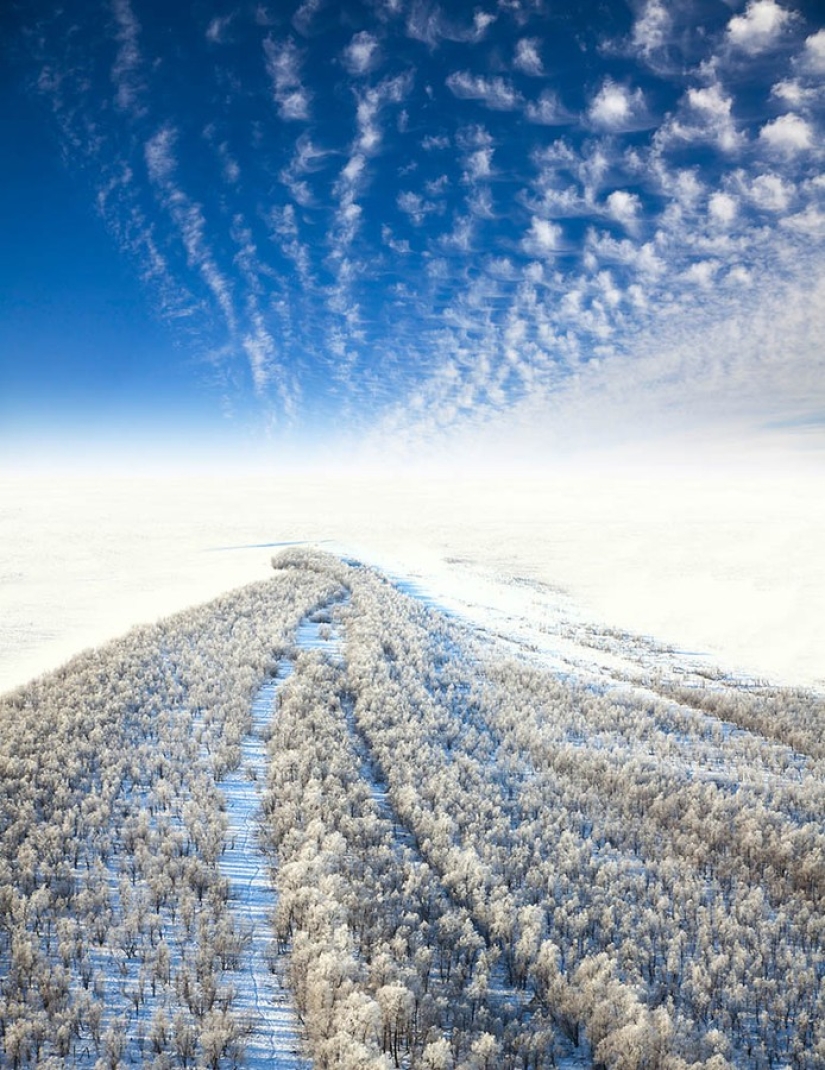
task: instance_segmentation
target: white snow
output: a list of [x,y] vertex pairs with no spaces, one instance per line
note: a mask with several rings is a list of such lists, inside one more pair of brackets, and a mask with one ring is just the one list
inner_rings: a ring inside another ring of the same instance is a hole
[[669,475],[614,479],[591,473],[522,478],[492,473],[472,480],[332,474],[136,477],[0,474],[0,691],[56,666],[81,649],[246,582],[267,577],[278,544],[305,542],[373,563],[417,584],[440,604],[515,639],[537,645],[562,670],[576,662],[624,657],[620,649],[598,652],[581,646],[582,628],[588,621],[651,637],[728,668],[777,682],[811,684],[823,680],[825,637],[825,497],[822,480],[809,475],[741,479]]
[[231,976],[238,995],[232,1011],[245,1020],[250,1032],[246,1039],[245,1064],[254,1070],[275,1067],[285,1070],[308,1070],[311,1062],[301,1054],[301,1033],[300,1024],[282,974],[283,962],[274,953],[271,923],[277,904],[268,862],[257,840],[260,817],[260,792],[265,784],[267,764],[265,734],[272,717],[277,689],[289,673],[283,670],[277,678],[264,684],[259,690],[252,705],[252,731],[242,742],[240,767],[218,784],[225,796],[228,821],[226,840],[228,845],[220,860],[221,872],[230,880],[232,912],[236,925],[247,941],[241,955],[240,969]]

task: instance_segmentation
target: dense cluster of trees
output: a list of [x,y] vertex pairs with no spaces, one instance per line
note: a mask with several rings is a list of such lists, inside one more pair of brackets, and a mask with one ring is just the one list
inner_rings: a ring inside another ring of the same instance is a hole
[[280,572],[273,581],[256,585],[82,655],[60,669],[0,700],[0,1065],[9,1067],[153,1065],[157,1067],[230,1066],[241,1062],[245,1024],[233,1010],[232,970],[243,943],[233,923],[227,883],[219,868],[225,823],[217,780],[237,762],[255,690],[292,643],[296,626],[310,611],[342,594],[339,582],[329,573],[293,569]]
[[[711,684],[701,689],[652,678],[646,687],[600,687],[557,678],[534,662],[509,658],[456,622],[411,600],[370,569],[297,549],[276,558],[275,578],[126,637],[0,699],[0,1066],[242,1066],[246,1025],[236,1005],[233,974],[245,951],[220,863],[226,835],[220,779],[238,764],[256,689],[286,660],[294,669],[277,694],[261,820],[277,892],[272,962],[280,956],[302,1019],[308,1053],[319,1070],[541,1070],[555,1066],[591,1066],[600,1070],[810,1069],[825,1065],[825,707],[808,694]],[[296,649],[297,625],[320,612],[333,655]]]
[[[284,693],[273,728],[265,825],[279,858],[276,930],[281,946],[290,948],[290,980],[316,1067],[420,1065],[438,1070],[460,1065],[484,1070],[500,1059],[503,1048],[518,1053],[520,1066],[545,1066],[557,1049],[549,1020],[539,1029],[542,1014],[529,1011],[524,993],[496,991],[490,981],[495,964],[469,910],[456,899],[404,833],[381,798],[383,791],[353,724],[345,670],[314,654],[303,654]],[[529,1031],[521,1027],[527,1018],[533,1020]]]
[[[356,722],[385,778],[396,813],[455,900],[466,907],[491,956],[500,955],[510,976],[573,1042],[589,1041],[597,1064],[614,1067],[691,1065],[816,1066],[825,1063],[825,910],[825,786],[814,743],[823,726],[821,702],[773,692],[765,721],[779,710],[773,730],[762,736],[694,708],[712,700],[676,703],[648,691],[605,691],[563,682],[528,664],[490,659],[481,649],[454,656],[462,637],[446,618],[410,602],[367,573],[355,581],[347,629],[347,671]],[[809,746],[801,752],[776,740],[783,724],[793,724],[797,742],[805,724]],[[749,697],[749,727],[760,725]],[[724,711],[737,705],[728,695]]]

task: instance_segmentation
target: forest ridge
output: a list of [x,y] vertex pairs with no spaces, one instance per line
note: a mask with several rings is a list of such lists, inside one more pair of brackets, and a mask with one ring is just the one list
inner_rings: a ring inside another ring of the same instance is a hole
[[[542,1070],[553,1066],[643,1070],[825,1066],[825,830],[825,705],[811,693],[694,681],[597,684],[559,675],[407,596],[375,570],[315,552],[291,549],[274,560],[274,577],[127,635],[0,699],[0,1061],[3,1067],[237,1067],[255,1064],[256,1038],[270,1019],[249,1014],[241,974],[254,936],[238,912],[239,892],[225,863],[236,836],[232,796],[240,774],[255,785],[254,844],[270,893],[267,970],[284,981],[299,1024],[301,1059],[322,1070],[421,1068],[428,1070]],[[264,726],[253,722],[253,706],[269,686],[272,699]],[[249,761],[252,738],[261,742],[261,767]]]

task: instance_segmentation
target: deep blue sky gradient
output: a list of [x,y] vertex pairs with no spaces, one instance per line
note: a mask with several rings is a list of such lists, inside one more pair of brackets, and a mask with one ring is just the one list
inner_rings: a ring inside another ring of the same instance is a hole
[[553,445],[564,438],[598,439],[615,416],[625,438],[641,420],[766,432],[772,427],[816,426],[825,406],[820,322],[825,234],[825,39],[821,6],[768,0],[562,4],[536,0],[440,4],[417,0],[162,4],[153,0],[69,0],[60,7],[37,0],[7,10],[0,115],[3,196],[0,201],[0,418],[4,443],[18,451],[39,438],[181,439],[293,442],[337,436],[418,446],[503,428]]

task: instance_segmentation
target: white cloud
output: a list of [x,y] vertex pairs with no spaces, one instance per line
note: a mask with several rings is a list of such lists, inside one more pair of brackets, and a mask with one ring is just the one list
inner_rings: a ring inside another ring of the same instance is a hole
[[294,154],[288,165],[280,171],[279,178],[289,190],[295,202],[306,207],[314,202],[314,195],[305,177],[319,170],[330,155],[329,151],[316,146],[309,134],[303,133],[296,141]]
[[119,46],[116,58],[111,73],[112,80],[116,88],[116,103],[123,111],[130,111],[137,115],[145,114],[139,103],[139,98],[144,86],[140,77],[141,55],[138,43],[141,29],[128,0],[112,0],[112,9],[117,25],[116,39]]
[[708,209],[710,217],[714,222],[722,226],[729,226],[736,218],[738,207],[736,198],[725,192],[717,191],[710,196],[708,203]]
[[390,227],[384,224],[381,231],[382,241],[385,245],[398,255],[407,256],[412,253],[412,249],[408,240],[405,239],[401,240],[395,238]]
[[[292,24],[298,32],[304,35],[309,34],[312,21],[315,15],[322,6],[324,0],[304,0],[293,17]],[[258,12],[264,11],[266,19],[262,24],[267,25],[271,24],[272,20],[265,11],[266,10],[259,7]]]
[[218,153],[221,160],[224,179],[228,184],[233,185],[239,181],[240,177],[240,167],[236,160],[231,156],[227,143],[223,142],[218,147]]
[[697,177],[695,171],[680,169],[673,175],[668,176],[666,184],[668,191],[682,208],[691,210],[702,195],[704,187]]
[[529,230],[521,241],[522,248],[528,255],[540,258],[547,258],[553,256],[559,251],[563,235],[561,227],[547,220],[534,216]]
[[271,239],[276,241],[284,255],[295,264],[299,276],[305,289],[309,289],[314,284],[311,275],[311,259],[309,250],[306,245],[299,240],[299,228],[294,205],[286,204],[282,208],[274,207],[269,214],[268,219],[272,228]]
[[531,122],[544,125],[565,125],[572,122],[572,118],[561,103],[557,94],[551,90],[544,90],[537,100],[528,102],[525,109],[525,116]]
[[813,141],[813,130],[809,123],[791,112],[768,123],[760,130],[759,139],[772,150],[783,155],[792,155],[811,148]]
[[379,60],[379,43],[377,38],[366,30],[355,34],[344,52],[344,63],[350,73],[354,75],[363,75],[375,69]]
[[409,36],[435,49],[444,40],[463,43],[477,43],[485,37],[487,29],[496,21],[497,15],[481,10],[476,10],[471,24],[458,24],[445,17],[440,7],[431,0],[415,0],[407,19],[406,28]]
[[524,38],[518,41],[514,58],[514,67],[525,74],[538,77],[544,75],[544,68],[538,48],[540,41],[536,38]]
[[267,71],[273,84],[274,94],[281,118],[288,121],[310,119],[310,93],[302,84],[300,76],[301,59],[299,51],[292,38],[278,44],[270,37],[264,41]]
[[808,240],[815,238],[820,241],[825,239],[825,213],[812,204],[808,204],[803,210],[780,220],[780,225],[798,233]]
[[771,95],[783,101],[791,107],[796,109],[805,108],[815,104],[822,94],[822,86],[805,86],[797,79],[785,79],[772,86]]
[[333,186],[333,192],[339,202],[335,217],[336,225],[330,237],[333,257],[342,263],[345,250],[352,242],[360,226],[363,214],[363,210],[356,200],[363,184],[366,171],[366,160],[363,154],[357,153],[350,157]]
[[493,146],[493,138],[482,124],[472,124],[467,126],[459,128],[456,133],[456,142],[462,150],[467,151],[477,148],[485,148]]
[[754,55],[769,49],[777,43],[791,18],[791,13],[772,0],[750,0],[743,15],[734,16],[729,22],[727,30],[728,39],[732,45],[750,55]]
[[457,216],[454,220],[452,231],[442,236],[440,243],[444,248],[459,252],[468,253],[472,250],[475,231],[475,221],[471,215]]
[[492,174],[492,159],[494,150],[490,147],[476,149],[467,156],[465,162],[465,171],[463,175],[465,181],[476,182],[482,179],[489,178]]
[[470,212],[477,217],[491,220],[496,218],[495,214],[492,197],[489,187],[482,187],[474,190],[468,198],[467,202]]
[[786,211],[794,196],[795,190],[792,184],[785,181],[777,175],[768,173],[756,176],[750,185],[747,192],[750,199],[759,209],[778,213]]
[[259,396],[263,396],[270,380],[276,354],[274,340],[265,325],[260,312],[256,310],[251,317],[253,326],[253,330],[242,339],[242,346],[248,358],[255,392]]
[[641,89],[632,90],[608,79],[593,99],[588,110],[588,117],[591,124],[598,128],[614,132],[630,131],[647,125],[646,105]]
[[298,236],[298,229],[295,211],[293,204],[288,204],[281,207],[275,207],[270,211],[269,218],[271,224],[274,232],[281,238],[290,238]]
[[373,154],[377,151],[382,139],[382,134],[378,122],[381,111],[386,105],[401,103],[409,93],[413,84],[413,74],[409,72],[395,77],[386,79],[378,85],[356,94],[357,99],[356,118],[358,133],[354,148],[361,153]]
[[813,73],[825,74],[825,28],[806,38],[802,61],[804,66]]
[[642,204],[638,196],[623,190],[616,190],[607,197],[606,204],[608,215],[628,229],[634,229],[638,221],[638,215]]
[[167,124],[160,128],[155,135],[149,139],[145,146],[144,152],[148,173],[153,182],[160,184],[170,179],[176,167],[176,161],[173,150],[177,137],[177,133],[171,125]]
[[425,221],[427,216],[437,211],[439,207],[425,200],[421,195],[411,191],[402,191],[397,195],[396,202],[400,210],[409,216],[415,225],[419,226]]
[[500,77],[487,78],[470,74],[469,72],[455,72],[447,77],[446,84],[456,97],[463,99],[471,99],[480,100],[491,109],[505,111],[518,109],[524,100],[509,82]]
[[206,31],[206,37],[209,42],[215,44],[221,44],[225,42],[226,38],[226,32],[234,17],[233,13],[225,16],[217,16],[212,19],[209,24]]
[[158,191],[159,199],[176,226],[185,250],[189,266],[196,269],[220,308],[230,333],[234,334],[236,322],[230,283],[218,268],[205,237],[207,226],[201,207],[190,200],[174,181],[174,175],[177,165],[174,153],[176,133],[173,127],[167,123],[144,145],[144,154],[149,176]]
[[639,16],[634,23],[631,40],[633,49],[647,59],[664,47],[671,28],[671,16],[661,0],[647,0]]
[[732,115],[732,98],[726,94],[717,82],[707,86],[689,88],[681,102],[681,115],[670,119],[657,131],[656,140],[662,147],[673,141],[702,141],[715,143],[720,150],[727,153],[735,152],[743,145],[744,137],[737,127]]
[[606,233],[598,233],[591,229],[586,240],[587,254],[594,258],[594,264],[603,261],[621,264],[636,271],[644,279],[649,281],[656,280],[665,275],[667,267],[653,242],[647,242],[641,245],[626,239],[618,240]]
[[742,265],[735,265],[727,274],[724,280],[728,285],[742,287],[750,287],[753,282],[753,277],[750,271]]
[[473,41],[481,40],[484,36],[488,28],[495,23],[497,16],[488,12],[479,11],[475,12],[474,17],[472,34],[470,38]]
[[342,192],[351,190],[358,187],[360,183],[366,167],[366,162],[363,155],[357,154],[349,159],[347,163],[342,170],[334,191],[340,195]]

